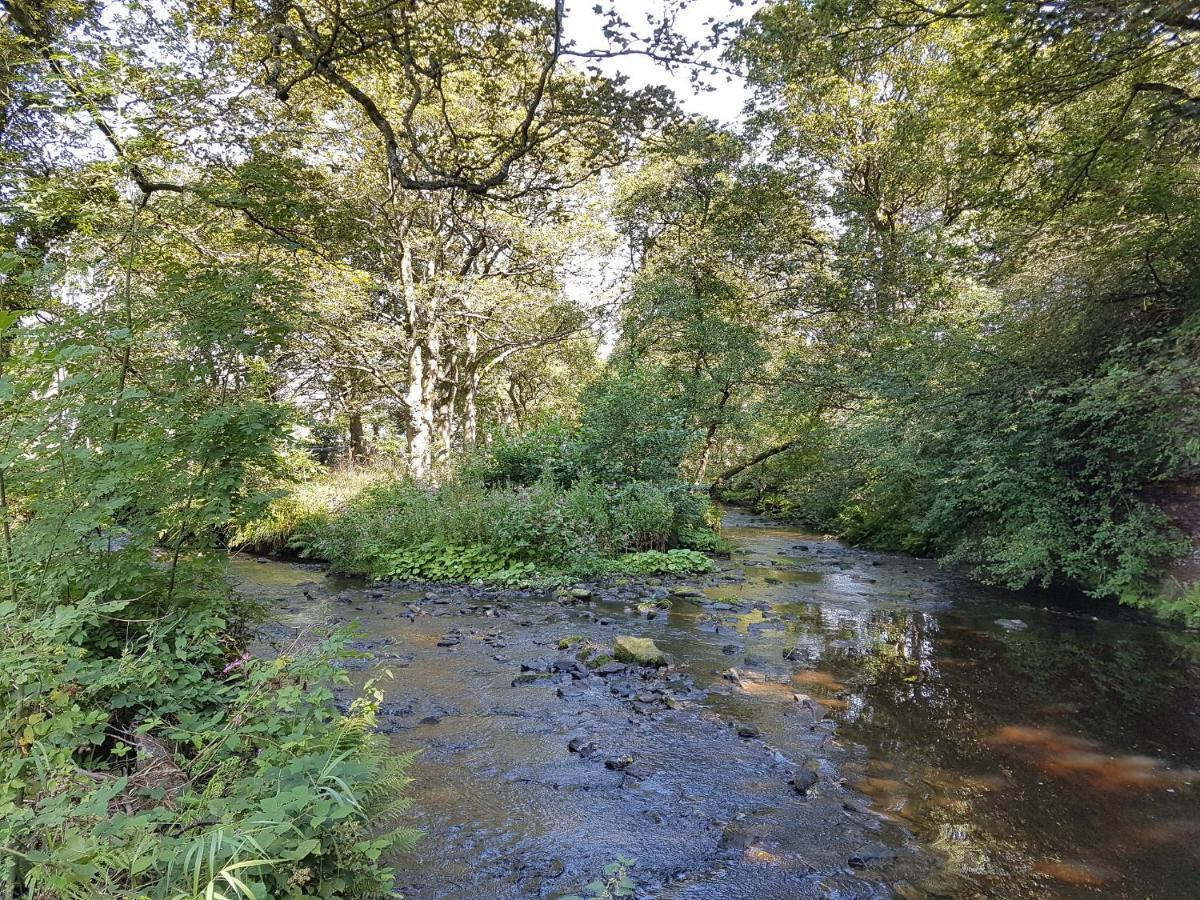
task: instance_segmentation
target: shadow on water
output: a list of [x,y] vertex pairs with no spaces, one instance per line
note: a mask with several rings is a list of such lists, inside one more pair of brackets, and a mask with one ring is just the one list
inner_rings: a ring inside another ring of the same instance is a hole
[[[1116,611],[1097,614],[1072,599],[991,591],[949,575],[926,561],[855,550],[738,513],[729,513],[725,534],[742,547],[698,596],[675,596],[669,609],[647,621],[635,611],[640,596],[666,596],[666,588],[636,584],[602,591],[575,609],[541,598],[446,590],[437,596],[327,579],[315,567],[235,560],[235,577],[250,591],[280,602],[285,624],[362,622],[374,660],[357,678],[386,669],[395,674],[384,719],[400,748],[426,748],[415,773],[416,816],[429,835],[417,853],[397,862],[409,897],[555,896],[573,891],[619,853],[637,856],[647,897],[814,897],[1195,898],[1200,886],[1200,636],[1166,630]],[[521,662],[558,655],[557,640],[572,634],[603,644],[630,633],[652,637],[675,662],[666,682],[632,686],[623,699],[615,680],[558,678],[514,688]],[[788,780],[804,764],[820,774],[811,794],[797,797]],[[592,760],[567,748],[572,737],[599,747]],[[638,761],[627,771],[604,766],[614,752]],[[642,701],[651,689],[675,701],[664,708]]]
[[[995,592],[946,576],[924,561],[867,554],[867,571],[859,567],[864,556],[812,538],[732,523],[727,536],[742,544],[745,562],[780,561],[780,546],[789,544],[803,570],[823,555],[840,584],[831,591],[818,588],[811,599],[771,603],[780,621],[761,626],[747,650],[768,661],[762,677],[770,683],[785,681],[829,708],[842,740],[863,746],[865,754],[843,766],[843,775],[885,815],[908,826],[924,844],[944,855],[945,869],[929,888],[952,896],[1085,897],[1200,897],[1200,636],[1160,628],[1113,609],[1097,616],[1082,611],[1078,599]],[[779,664],[785,651],[797,665],[793,670]]]

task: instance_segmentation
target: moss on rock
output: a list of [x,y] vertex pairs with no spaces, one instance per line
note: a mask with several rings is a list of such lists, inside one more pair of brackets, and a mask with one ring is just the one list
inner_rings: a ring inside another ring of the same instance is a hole
[[656,645],[652,639],[627,636],[619,636],[614,642],[614,648],[613,655],[618,661],[637,665],[659,667],[668,664],[665,655]]

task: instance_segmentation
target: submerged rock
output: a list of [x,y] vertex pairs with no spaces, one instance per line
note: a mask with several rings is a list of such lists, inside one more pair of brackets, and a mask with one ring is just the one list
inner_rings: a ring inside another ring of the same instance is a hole
[[571,738],[568,744],[568,748],[569,752],[585,757],[593,755],[599,750],[598,746],[596,742],[582,737]]
[[1005,629],[1012,631],[1024,630],[1029,627],[1025,622],[1019,619],[996,619],[995,623]]
[[795,791],[801,795],[806,795],[809,790],[816,785],[818,779],[816,771],[807,765],[794,775],[789,782]]

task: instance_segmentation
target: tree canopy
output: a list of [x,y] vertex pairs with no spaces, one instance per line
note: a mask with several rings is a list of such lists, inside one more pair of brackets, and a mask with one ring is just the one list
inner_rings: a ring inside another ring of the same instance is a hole
[[[18,673],[14,714],[0,722],[0,844],[9,878],[61,896],[176,896],[183,860],[211,859],[193,894],[241,870],[253,841],[218,852],[190,832],[206,807],[281,859],[312,859],[322,896],[335,896],[347,870],[375,889],[390,883],[375,842],[286,824],[368,814],[324,793],[297,788],[294,809],[271,806],[270,783],[328,777],[356,786],[403,782],[370,739],[371,697],[344,716],[328,694],[303,689],[330,676],[336,646],[242,672],[251,610],[213,585],[231,546],[303,552],[372,577],[482,578],[508,584],[542,576],[704,571],[718,542],[709,492],[862,543],[939,557],[1003,587],[1058,584],[1200,622],[1195,576],[1172,566],[1194,549],[1200,440],[1200,15],[1176,0],[771,0],[698,36],[679,27],[687,0],[631,24],[614,5],[596,7],[597,32],[573,43],[563,0],[0,0],[0,614],[10,620],[0,659]],[[636,86],[613,66],[636,55],[677,71],[737,76],[750,91],[746,110],[691,116],[663,85]],[[180,761],[169,810],[152,811],[155,786],[135,783],[129,823],[90,836],[114,779],[137,775],[129,759],[170,744]],[[261,875],[259,895],[302,896],[281,874]]]

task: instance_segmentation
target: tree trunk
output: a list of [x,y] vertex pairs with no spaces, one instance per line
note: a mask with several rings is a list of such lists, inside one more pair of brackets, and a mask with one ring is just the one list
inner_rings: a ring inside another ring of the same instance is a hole
[[463,436],[464,447],[470,448],[476,446],[478,435],[478,393],[481,377],[473,368],[468,374],[464,407]]
[[478,419],[478,410],[477,406],[480,377],[478,358],[478,334],[475,328],[470,327],[467,336],[467,361],[463,368],[466,376],[466,393],[464,402],[463,444],[465,448],[473,448],[477,442]]
[[720,424],[720,414],[726,406],[731,395],[732,387],[728,385],[722,392],[714,418],[707,428],[703,449],[694,479],[694,484],[701,484],[707,469],[715,442],[716,434]]
[[436,461],[439,470],[448,465],[453,451],[453,439],[455,424],[455,404],[457,393],[457,383],[451,378],[441,380],[438,392],[438,400],[436,410],[437,417],[435,425],[439,440]]
[[349,456],[352,464],[356,464],[364,459],[367,455],[364,427],[361,414],[358,410],[354,410],[349,415]]
[[716,494],[729,480],[747,469],[775,456],[799,446],[802,440],[798,439],[768,449],[759,453],[747,461],[728,468],[718,475],[710,487],[710,493]]
[[405,318],[410,344],[408,359],[408,383],[405,393],[405,403],[408,409],[407,432],[410,474],[418,481],[427,481],[432,477],[435,411],[434,390],[437,380],[437,350],[436,341],[431,333],[432,317],[423,315],[417,295],[411,251],[406,243],[401,250],[400,278],[402,283]]
[[432,473],[434,428],[434,406],[431,392],[427,390],[429,381],[426,350],[421,342],[415,340],[409,354],[409,382],[405,397],[405,401],[408,408],[407,434],[409,453],[409,467],[411,476],[418,481],[428,480]]

